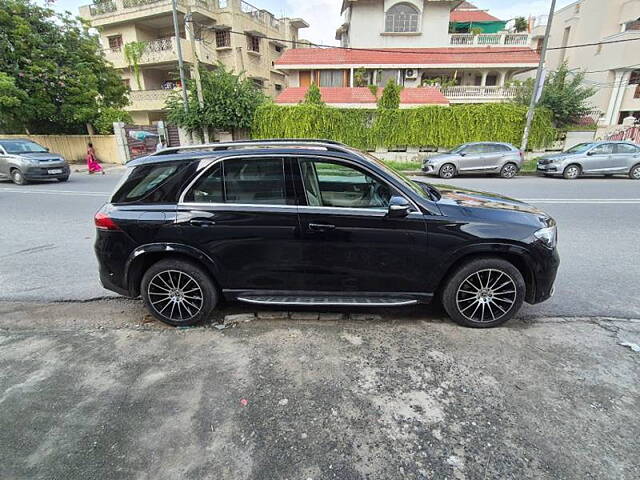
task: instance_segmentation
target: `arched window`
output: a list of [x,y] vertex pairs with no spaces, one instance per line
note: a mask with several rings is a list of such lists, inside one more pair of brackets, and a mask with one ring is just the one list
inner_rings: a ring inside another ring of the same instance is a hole
[[387,12],[386,15],[385,32],[417,32],[418,30],[419,11],[412,5],[405,3],[394,4]]

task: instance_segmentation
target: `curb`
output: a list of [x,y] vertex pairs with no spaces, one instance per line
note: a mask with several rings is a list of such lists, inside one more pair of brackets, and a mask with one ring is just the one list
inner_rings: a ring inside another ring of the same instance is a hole
[[[78,166],[81,164],[70,164],[70,167],[73,172],[78,173],[87,173],[88,171],[88,167],[84,166]],[[124,168],[124,165],[116,164],[101,164],[102,167],[104,171],[108,171],[117,169],[122,168]]]

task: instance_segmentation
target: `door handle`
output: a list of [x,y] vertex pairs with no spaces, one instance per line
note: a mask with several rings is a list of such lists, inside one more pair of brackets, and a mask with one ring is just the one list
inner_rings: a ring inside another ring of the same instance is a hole
[[215,221],[207,219],[203,219],[195,218],[196,219],[191,219],[189,222],[190,225],[198,227],[208,227],[213,226],[217,223]]
[[310,223],[308,226],[309,230],[316,232],[322,232],[334,230],[336,228],[335,225]]

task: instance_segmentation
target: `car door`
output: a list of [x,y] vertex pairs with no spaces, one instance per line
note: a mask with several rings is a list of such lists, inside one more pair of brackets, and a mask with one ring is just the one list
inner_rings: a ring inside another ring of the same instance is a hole
[[484,144],[471,144],[460,152],[461,157],[459,161],[459,171],[465,173],[480,172],[487,169],[487,164],[485,158],[485,148]]
[[297,190],[303,193],[299,196],[302,242],[302,256],[305,268],[304,289],[312,292],[403,293],[425,292],[425,278],[428,273],[426,223],[423,215],[416,207],[414,212],[402,218],[387,217],[389,201],[392,195],[398,194],[397,190],[372,171],[347,160],[311,156],[299,158],[298,164],[301,180],[296,183]]
[[510,150],[509,148],[504,145],[491,143],[484,144],[483,164],[483,168],[489,171],[499,169],[502,165],[504,159]]
[[608,173],[611,168],[611,161],[614,148],[614,143],[603,143],[594,147],[588,152],[584,158],[582,168],[584,173]]
[[250,291],[291,291],[299,289],[301,276],[300,257],[296,253],[299,243],[299,222],[292,180],[290,162],[279,156],[244,157],[240,156],[216,162],[185,191],[179,203],[176,225],[184,241],[204,252],[213,260],[219,270],[217,279],[223,290]]
[[616,171],[613,173],[627,173],[630,169],[640,161],[640,148],[628,143],[619,143],[615,145],[614,152],[612,158],[612,168]]

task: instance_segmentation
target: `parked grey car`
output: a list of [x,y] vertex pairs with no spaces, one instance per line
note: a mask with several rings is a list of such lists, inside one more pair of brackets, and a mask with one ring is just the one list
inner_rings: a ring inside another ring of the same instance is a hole
[[604,175],[609,176],[617,174],[629,175],[632,179],[640,180],[640,146],[630,142],[616,141],[600,141],[602,142],[581,143],[561,153],[543,156],[538,160],[537,171],[543,175],[552,176],[562,176],[567,179],[575,179],[582,175]]
[[32,141],[25,139],[0,139],[0,179],[9,178],[16,184],[22,185],[32,180],[43,180],[56,179],[62,182],[68,181],[70,174],[70,167],[64,158],[60,154],[49,153],[48,149]]
[[511,144],[495,142],[476,142],[463,144],[446,153],[437,155],[424,160],[422,169],[426,174],[435,175],[448,179],[460,174],[498,174],[504,178],[513,178],[521,168],[524,158],[524,153]]

